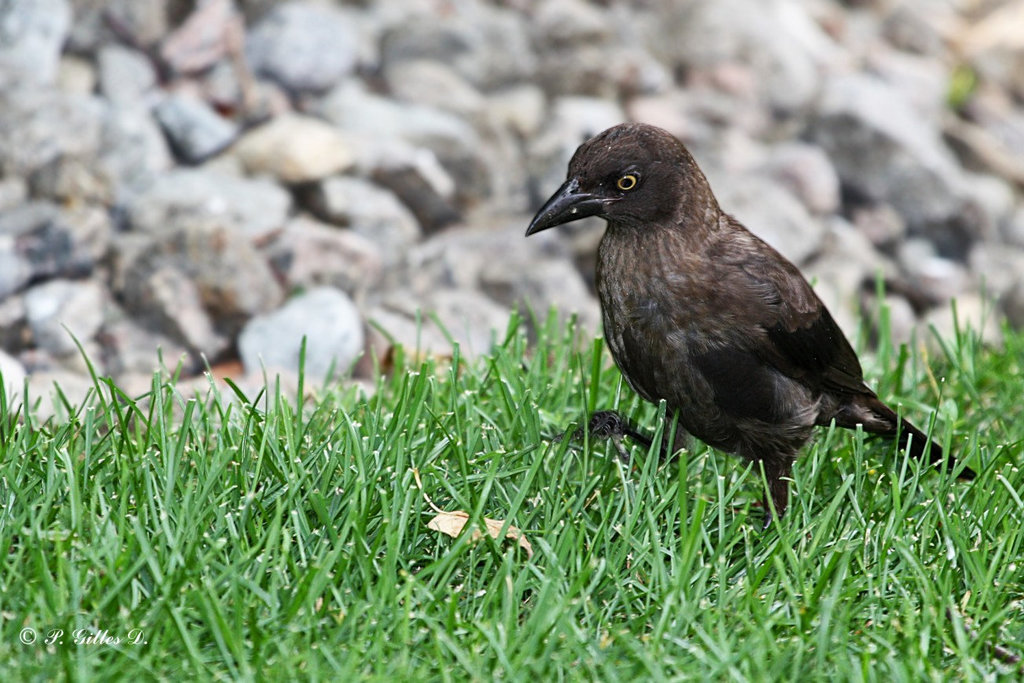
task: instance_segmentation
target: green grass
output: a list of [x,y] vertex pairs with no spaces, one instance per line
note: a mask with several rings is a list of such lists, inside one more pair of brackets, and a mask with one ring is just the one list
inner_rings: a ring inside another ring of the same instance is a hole
[[[934,410],[934,433],[981,473],[970,485],[921,469],[887,443],[844,431],[821,430],[796,467],[793,503],[783,523],[762,534],[759,477],[737,460],[696,446],[665,463],[636,448],[631,469],[618,463],[612,445],[550,440],[594,407],[618,407],[647,425],[655,424],[659,407],[642,404],[624,385],[598,341],[580,351],[571,332],[548,321],[532,345],[515,321],[486,360],[415,366],[399,354],[396,369],[369,400],[339,389],[297,406],[272,387],[268,396],[186,398],[157,377],[148,396],[131,399],[100,378],[87,404],[67,407],[70,417],[41,424],[23,410],[0,423],[0,614],[0,680],[123,679],[533,680],[928,680],[1010,678],[1015,668],[994,656],[993,645],[1024,652],[1024,477],[1020,469],[1024,422],[1024,336],[1008,333],[1003,351],[985,351],[967,334],[949,342],[941,356],[882,353],[868,365],[871,380],[923,425]],[[434,512],[426,497],[439,507],[506,521],[523,530],[535,551],[530,559],[513,541],[453,539],[426,528]],[[125,638],[136,628],[143,643],[73,643],[76,629]]]

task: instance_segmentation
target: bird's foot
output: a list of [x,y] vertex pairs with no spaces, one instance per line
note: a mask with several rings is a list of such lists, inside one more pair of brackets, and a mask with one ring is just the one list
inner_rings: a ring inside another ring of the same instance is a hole
[[[593,438],[603,440],[611,440],[621,461],[627,464],[631,464],[631,457],[622,442],[623,437],[628,437],[646,447],[650,447],[652,441],[634,428],[628,419],[611,410],[595,411],[589,418],[585,431]],[[583,439],[585,434],[583,426],[569,430],[556,438],[556,442],[566,438],[577,440]]]

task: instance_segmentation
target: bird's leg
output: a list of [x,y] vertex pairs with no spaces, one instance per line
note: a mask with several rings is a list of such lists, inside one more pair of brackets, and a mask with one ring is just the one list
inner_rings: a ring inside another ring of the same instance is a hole
[[763,529],[767,529],[775,518],[780,518],[784,516],[788,506],[789,488],[788,481],[791,477],[793,459],[787,456],[777,457],[776,459],[759,461],[762,466],[767,485],[767,491],[763,501],[765,516]]

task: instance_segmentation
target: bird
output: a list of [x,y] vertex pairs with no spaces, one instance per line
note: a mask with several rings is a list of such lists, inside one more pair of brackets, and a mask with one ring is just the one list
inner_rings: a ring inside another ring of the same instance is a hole
[[[937,443],[883,402],[865,382],[858,357],[836,322],[797,267],[720,207],[709,182],[684,144],[666,130],[644,123],[624,123],[609,128],[580,145],[569,162],[567,179],[536,213],[525,236],[594,215],[608,223],[598,246],[595,283],[600,303],[605,341],[622,375],[637,394],[654,404],[664,401],[676,426],[714,448],[738,456],[761,467],[766,482],[764,528],[787,511],[793,464],[816,427],[838,426],[896,439],[900,448],[935,465],[956,465]],[[606,433],[629,422],[603,410],[590,420]],[[972,480],[975,471],[963,466],[957,476]]]

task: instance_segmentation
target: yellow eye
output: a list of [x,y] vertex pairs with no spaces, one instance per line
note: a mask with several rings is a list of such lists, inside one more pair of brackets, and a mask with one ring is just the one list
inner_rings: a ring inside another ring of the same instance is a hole
[[633,174],[626,174],[618,179],[617,186],[620,190],[627,191],[634,189],[636,187],[638,180],[637,176]]

